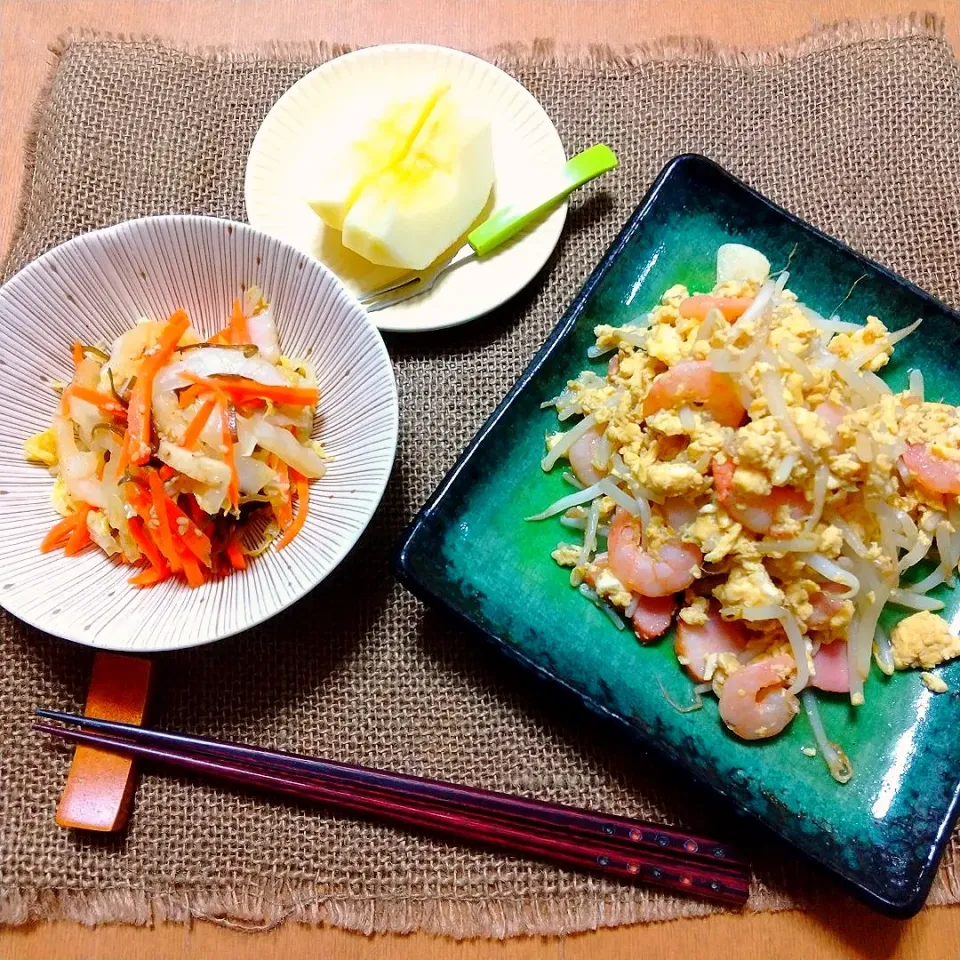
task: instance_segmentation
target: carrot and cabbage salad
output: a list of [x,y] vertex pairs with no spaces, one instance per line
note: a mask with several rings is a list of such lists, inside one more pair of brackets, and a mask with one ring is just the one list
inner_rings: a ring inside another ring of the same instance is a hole
[[192,587],[246,566],[248,558],[286,546],[300,533],[309,510],[309,482],[325,475],[326,456],[321,443],[310,438],[319,396],[316,375],[308,361],[282,356],[271,309],[254,286],[235,301],[225,329],[203,341],[182,309],[163,320],[143,319],[111,344],[73,344],[74,377],[69,384],[54,384],[61,398],[49,428],[24,442],[26,459],[46,465],[55,476],[51,503],[62,519],[51,528],[39,547],[45,552],[60,548],[70,557],[91,544],[118,561],[139,567],[128,582],[145,588],[176,576]]

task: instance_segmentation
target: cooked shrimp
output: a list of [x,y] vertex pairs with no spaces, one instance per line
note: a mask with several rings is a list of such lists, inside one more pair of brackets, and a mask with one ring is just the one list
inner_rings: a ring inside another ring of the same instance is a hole
[[670,595],[659,597],[637,597],[637,604],[631,618],[634,631],[637,637],[643,642],[649,642],[660,637],[668,630],[678,606],[675,596]]
[[677,408],[682,405],[688,405],[709,415],[717,422],[724,426],[735,427],[741,423],[746,413],[732,380],[728,375],[717,372],[708,361],[684,360],[657,376],[653,381],[643,404],[643,415],[648,417],[660,410]]
[[765,535],[770,532],[784,508],[795,519],[801,519],[810,513],[810,504],[802,493],[794,488],[785,486],[773,487],[769,495],[764,496],[739,494],[734,491],[732,478],[736,467],[731,461],[720,462],[713,460],[712,471],[717,498],[731,516],[752,532]]
[[711,309],[718,309],[727,321],[732,321],[740,317],[753,302],[752,298],[726,297],[703,294],[697,294],[687,298],[680,303],[679,312],[682,317],[703,320]]
[[697,575],[703,554],[696,546],[676,540],[664,543],[656,555],[641,548],[641,533],[639,525],[629,513],[618,507],[608,534],[608,560],[611,573],[629,590],[646,597],[662,597],[679,592],[691,584]]
[[609,376],[614,376],[619,372],[620,364],[618,355],[614,354],[608,362],[607,372]]
[[599,481],[601,477],[593,462],[599,443],[603,435],[603,428],[599,426],[593,426],[572,444],[567,452],[572,471],[580,482],[585,486],[589,486]]
[[829,401],[825,401],[817,406],[814,411],[824,422],[831,437],[835,438],[838,430],[844,418],[850,412],[847,407]]
[[738,654],[742,652],[747,642],[746,630],[739,621],[725,621],[720,616],[718,604],[712,603],[705,624],[688,624],[682,618],[678,620],[675,641],[675,651],[678,658],[692,678],[698,683],[706,681],[707,665],[706,661],[709,654],[718,655],[724,653]]
[[695,521],[698,513],[696,505],[690,501],[680,497],[675,497],[666,499],[660,508],[667,524],[674,530],[680,532]]
[[960,463],[935,455],[926,444],[909,444],[902,456],[904,464],[920,485],[932,492],[943,494],[960,494]]
[[850,693],[847,642],[838,639],[828,644],[822,644],[813,658],[814,670],[814,675],[811,680],[811,685],[827,692],[842,693]]
[[794,669],[794,661],[790,656],[780,655],[771,658],[754,662],[740,669],[725,681],[719,700],[719,714],[726,725],[735,735],[748,740],[762,739],[777,735],[787,726],[800,709],[797,698],[786,691],[787,679]]
[[843,610],[844,599],[836,594],[843,594],[848,589],[841,584],[829,582],[822,584],[820,591],[810,596],[809,600],[813,608],[813,612],[806,620],[808,630],[819,630],[828,627],[831,619]]
[[[678,605],[675,597],[671,594],[661,597],[647,597],[636,595],[634,598],[637,602],[631,618],[635,634],[641,642],[649,642],[661,636],[669,628]],[[584,580],[591,588],[596,589],[598,575],[601,570],[608,567],[608,554],[604,552],[596,554],[593,562],[584,573]]]

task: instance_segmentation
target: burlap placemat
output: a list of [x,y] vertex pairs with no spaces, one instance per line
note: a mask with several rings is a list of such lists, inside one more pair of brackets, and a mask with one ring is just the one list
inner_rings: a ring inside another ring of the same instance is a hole
[[[577,198],[557,253],[526,291],[497,313],[451,333],[389,340],[399,384],[402,421],[398,462],[386,497],[371,528],[335,577],[291,610],[246,636],[160,659],[155,718],[159,724],[724,832],[736,826],[694,787],[662,770],[655,757],[610,736],[596,721],[540,695],[530,680],[404,592],[389,573],[388,553],[404,526],[527,362],[666,159],[684,150],[705,152],[788,207],[960,306],[960,69],[934,20],[916,17],[898,23],[835,27],[779,51],[756,54],[718,53],[699,41],[680,41],[640,50],[559,55],[548,46],[495,51],[491,57],[530,88],[555,120],[569,153],[601,139],[613,146],[623,161],[620,172]],[[34,705],[81,706],[92,653],[45,636],[5,616],[0,619],[0,920],[19,924],[37,916],[137,922],[204,916],[257,926],[291,917],[371,931],[423,928],[457,935],[555,932],[704,913],[714,908],[699,902],[457,846],[312,809],[198,783],[149,776],[142,782],[131,827],[124,838],[82,837],[57,829],[51,819],[68,761],[65,752],[29,732]],[[45,249],[81,231],[145,213],[191,212],[243,218],[243,163],[258,124],[280,92],[335,50],[305,46],[243,56],[220,52],[179,52],[159,44],[77,36],[58,45],[56,71],[38,109],[18,233],[6,267],[7,277]],[[837,894],[832,882],[750,827],[744,837],[757,861],[751,910],[776,909]],[[960,844],[955,836],[931,896],[933,904],[960,901]]]

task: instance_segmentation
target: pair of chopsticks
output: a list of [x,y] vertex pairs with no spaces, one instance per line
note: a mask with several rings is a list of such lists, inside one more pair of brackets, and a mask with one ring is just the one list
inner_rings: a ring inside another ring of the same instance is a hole
[[711,839],[628,818],[358,766],[38,708],[36,730],[73,742],[147,759],[170,767],[316,802],[371,817],[444,835],[622,879],[638,880],[732,904],[744,904],[750,891],[747,866],[730,846]]

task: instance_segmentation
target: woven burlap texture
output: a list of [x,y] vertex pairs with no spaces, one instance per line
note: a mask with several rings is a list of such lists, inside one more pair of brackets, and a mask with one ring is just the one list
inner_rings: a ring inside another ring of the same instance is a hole
[[[670,41],[654,48],[560,53],[547,44],[494,51],[489,56],[528,87],[554,118],[568,153],[602,140],[617,150],[622,168],[577,197],[556,254],[528,289],[495,314],[449,333],[388,339],[400,390],[401,430],[397,463],[387,494],[369,530],[335,576],[291,610],[245,635],[201,649],[160,657],[154,719],[158,724],[655,819],[728,835],[739,833],[757,862],[750,910],[777,909],[839,895],[831,881],[781,845],[739,826],[696,788],[592,719],[542,694],[531,680],[398,587],[389,569],[389,552],[405,525],[528,361],[666,160],[686,150],[707,154],[789,208],[956,305],[960,303],[960,149],[960,70],[935,21],[917,16],[897,23],[837,26],[782,50],[758,54],[722,53],[699,41]],[[371,931],[425,929],[461,936],[559,932],[709,912],[704,903],[463,847],[210,784],[149,776],[141,784],[130,828],[122,838],[78,836],[56,828],[52,818],[69,755],[29,731],[35,705],[75,708],[82,705],[92,652],[42,635],[4,615],[0,622],[0,922],[55,917],[140,923],[202,916],[257,928],[291,918]],[[275,48],[257,55],[175,50],[158,43],[76,35],[59,43],[50,86],[38,107],[17,234],[6,268],[7,276],[49,247],[87,229],[146,214],[186,212],[243,218],[243,165],[258,124],[283,89],[337,50],[331,47]],[[960,847],[955,836],[932,892],[933,903],[960,901]]]

